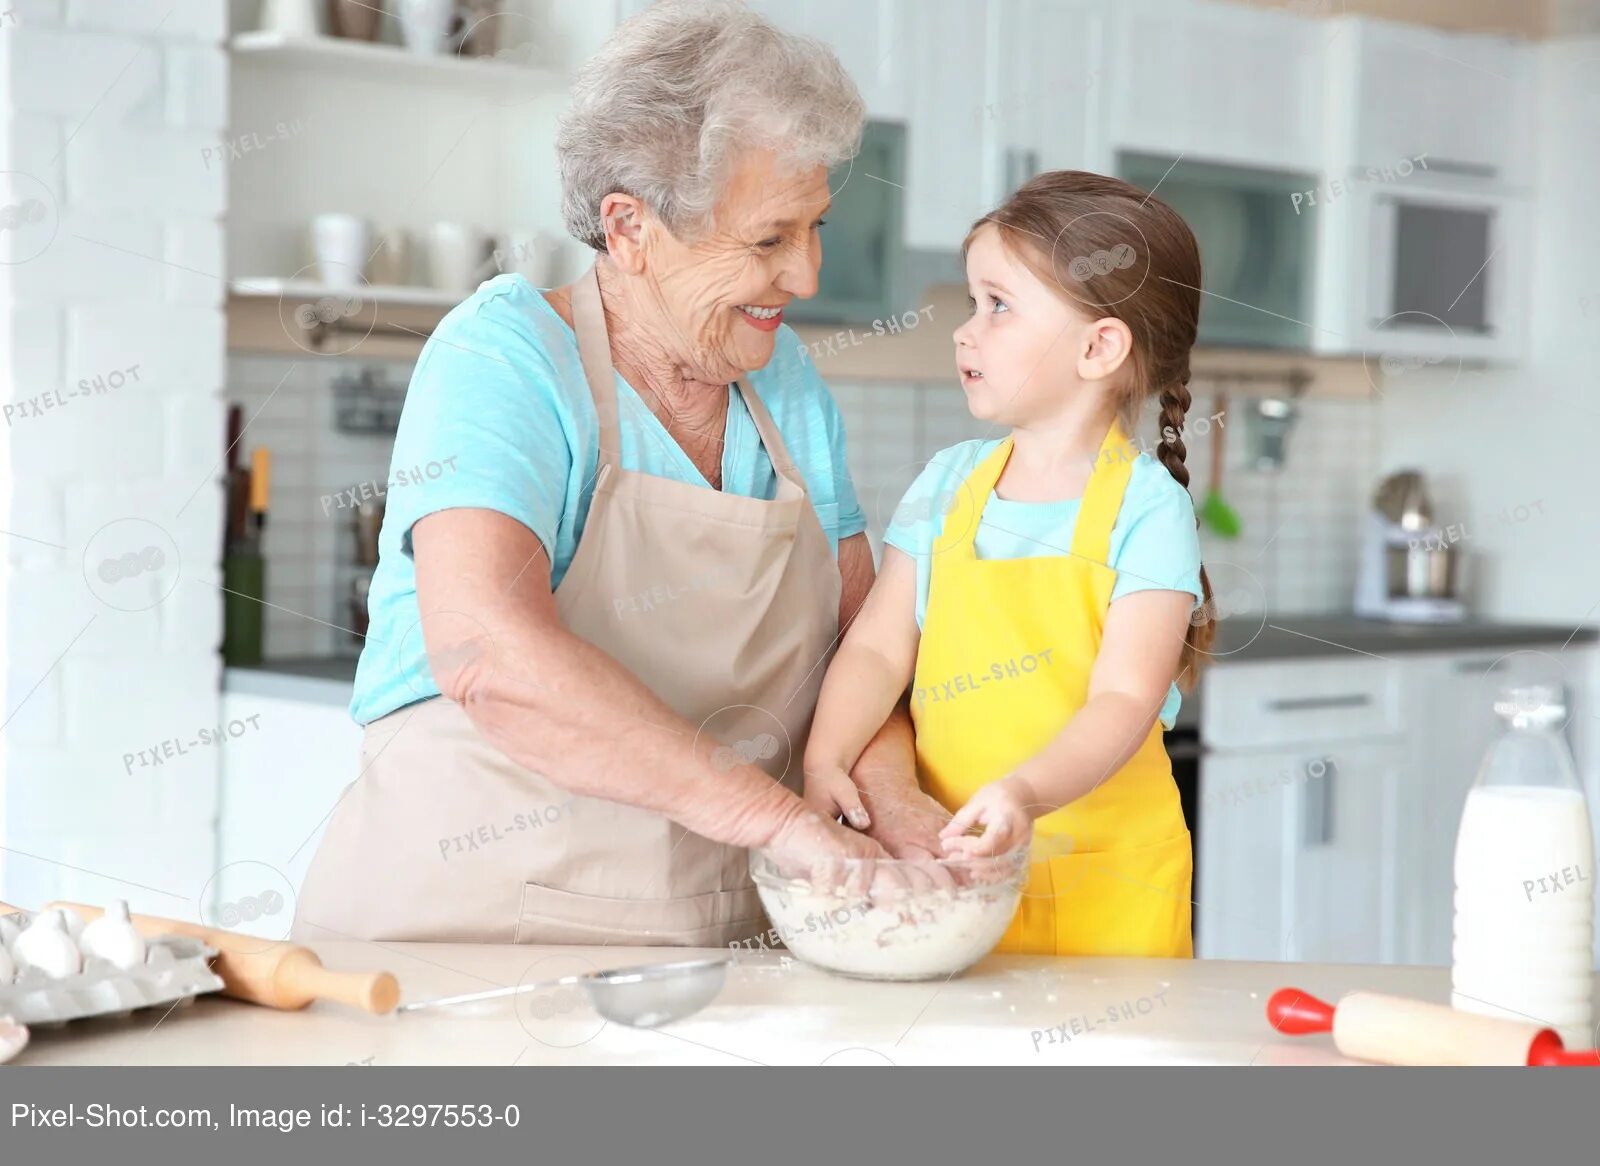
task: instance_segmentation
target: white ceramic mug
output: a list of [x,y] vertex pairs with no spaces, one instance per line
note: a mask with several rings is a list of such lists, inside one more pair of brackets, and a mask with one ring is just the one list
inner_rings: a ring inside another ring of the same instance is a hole
[[456,7],[453,0],[392,0],[395,14],[400,24],[402,39],[411,52],[423,55],[440,55],[447,51],[452,28],[456,18]]
[[486,232],[470,225],[454,222],[437,222],[428,231],[428,265],[431,286],[448,291],[466,293],[473,292],[484,277],[484,264],[490,257],[492,242]]
[[326,7],[325,0],[263,0],[260,24],[260,29],[297,37],[311,37],[324,35],[323,19]]
[[554,271],[558,242],[555,237],[546,232],[529,230],[515,230],[501,233],[494,238],[493,269],[489,275],[506,272],[521,274],[536,288],[548,287]]
[[367,264],[373,250],[373,235],[370,223],[360,216],[339,212],[315,215],[311,228],[313,251],[322,281],[332,287],[350,288],[362,286]]

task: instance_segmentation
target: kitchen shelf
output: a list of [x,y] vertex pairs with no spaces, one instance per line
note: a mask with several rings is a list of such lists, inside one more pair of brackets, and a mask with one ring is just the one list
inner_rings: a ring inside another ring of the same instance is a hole
[[327,36],[297,37],[272,31],[252,31],[234,36],[229,44],[235,60],[250,60],[285,69],[323,73],[343,80],[356,79],[409,84],[428,83],[455,86],[475,86],[489,91],[517,88],[558,92],[567,84],[555,71],[491,58],[474,58],[448,54],[426,55],[414,53],[398,45]]
[[471,293],[413,285],[361,285],[354,288],[329,285],[313,280],[301,280],[279,277],[236,278],[229,283],[229,294],[244,298],[287,298],[299,300],[313,300],[325,297],[340,297],[354,292],[381,305],[403,305],[446,308],[453,307]]

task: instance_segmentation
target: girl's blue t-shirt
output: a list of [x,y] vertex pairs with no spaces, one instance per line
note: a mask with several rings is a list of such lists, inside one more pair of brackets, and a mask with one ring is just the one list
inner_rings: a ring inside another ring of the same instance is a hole
[[[1136,457],[1110,540],[1109,565],[1117,571],[1111,602],[1136,591],[1156,589],[1186,591],[1195,596],[1195,608],[1202,602],[1200,545],[1191,495],[1159,462],[1140,452]],[[933,548],[953,499],[967,477],[1000,443],[1001,439],[965,441],[936,453],[907,491],[884,534],[884,541],[914,558],[917,575],[916,616],[919,629],[924,623],[931,577]],[[1069,554],[1081,498],[1039,503],[1004,500],[991,491],[984,505],[973,547],[981,560]],[[1181,706],[1181,693],[1175,683],[1163,704],[1159,720],[1171,729]]]
[[[449,312],[427,340],[412,375],[394,444],[377,565],[369,594],[369,630],[358,664],[350,713],[364,724],[410,703],[439,694],[423,650],[411,539],[413,524],[429,514],[452,508],[484,508],[502,513],[525,525],[542,543],[550,559],[552,588],[560,585],[582,536],[597,469],[598,421],[573,332],[540,292],[520,275],[502,273]],[[744,378],[771,414],[804,481],[835,555],[840,541],[864,530],[865,520],[847,467],[844,431],[834,400],[792,329],[782,326],[769,364]],[[711,487],[631,386],[617,375],[621,465],[630,470]],[[731,385],[722,462],[724,492],[771,500],[776,495],[776,474],[738,390]]]

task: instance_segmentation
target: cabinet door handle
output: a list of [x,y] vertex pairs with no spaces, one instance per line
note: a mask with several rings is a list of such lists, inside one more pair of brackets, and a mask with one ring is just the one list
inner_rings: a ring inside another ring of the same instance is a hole
[[1333,841],[1335,801],[1334,784],[1336,765],[1331,756],[1309,761],[1304,768],[1301,803],[1302,809],[1302,835],[1304,846],[1327,846]]
[[1284,698],[1267,701],[1266,706],[1268,710],[1281,712],[1339,708],[1365,707],[1373,702],[1370,694],[1360,693],[1322,697]]

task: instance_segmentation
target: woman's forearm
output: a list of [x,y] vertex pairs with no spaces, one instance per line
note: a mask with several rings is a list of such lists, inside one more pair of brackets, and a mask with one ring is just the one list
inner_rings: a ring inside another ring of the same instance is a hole
[[1125,692],[1108,691],[1092,696],[1043,750],[1013,771],[1015,777],[1026,783],[1035,818],[1083,797],[1121,769],[1143,743],[1159,712],[1159,706]]
[[906,701],[903,697],[896,704],[871,741],[862,752],[850,772],[868,805],[873,801],[907,796],[919,792],[916,772],[914,732]]
[[744,847],[764,845],[804,810],[803,802],[764,771],[750,764],[714,765],[711,752],[722,743],[686,722],[613,657],[563,627],[502,621],[490,630],[491,652],[440,681],[445,695],[459,702],[479,732],[511,759],[575,793],[637,806],[663,815],[710,839]]

